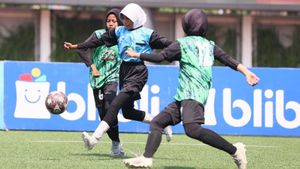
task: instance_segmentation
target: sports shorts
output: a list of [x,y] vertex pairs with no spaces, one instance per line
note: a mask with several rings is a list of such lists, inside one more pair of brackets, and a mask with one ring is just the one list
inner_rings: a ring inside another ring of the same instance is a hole
[[180,101],[175,101],[169,104],[162,112],[163,113],[167,113],[171,115],[174,126],[175,125],[181,122],[182,120],[183,124],[192,123],[204,124],[205,120],[204,115],[204,106],[200,103],[194,100],[190,99],[186,100]]
[[120,69],[120,77],[119,75],[120,83],[120,92],[133,92],[133,99],[136,100],[140,99],[140,93],[142,90],[148,79],[148,70],[146,66],[145,67],[144,62],[124,62],[124,60],[121,64]]

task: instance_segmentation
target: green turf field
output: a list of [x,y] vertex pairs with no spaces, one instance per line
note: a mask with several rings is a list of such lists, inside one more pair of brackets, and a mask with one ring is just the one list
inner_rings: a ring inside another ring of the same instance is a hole
[[[120,158],[112,158],[109,156],[111,143],[106,135],[95,148],[89,152],[84,149],[80,136],[81,132],[57,132],[35,131],[0,131],[0,168],[3,169],[112,169],[125,168]],[[236,168],[234,163],[230,156],[225,153],[191,139],[184,135],[175,135],[170,143],[166,143],[165,137],[154,159],[153,168],[162,169],[232,169]],[[225,136],[225,138],[231,142],[236,142],[241,141],[247,145],[247,156],[249,164],[248,169],[300,169],[300,163],[299,157],[300,153],[300,138],[296,137],[263,137],[241,136]],[[143,152],[147,135],[145,134],[128,134],[122,133],[121,138],[127,155],[125,158],[134,156]]]

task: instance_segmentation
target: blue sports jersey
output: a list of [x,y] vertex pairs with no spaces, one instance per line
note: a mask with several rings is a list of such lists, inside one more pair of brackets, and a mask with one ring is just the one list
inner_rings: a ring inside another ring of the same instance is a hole
[[140,62],[142,61],[138,58],[128,57],[130,56],[125,55],[125,51],[129,48],[138,53],[150,53],[153,51],[152,50],[149,43],[150,42],[150,38],[153,32],[153,30],[148,28],[143,27],[133,30],[129,30],[124,27],[125,26],[120,26],[115,29],[115,33],[117,37],[118,41],[118,47],[119,55],[122,60],[126,62]]

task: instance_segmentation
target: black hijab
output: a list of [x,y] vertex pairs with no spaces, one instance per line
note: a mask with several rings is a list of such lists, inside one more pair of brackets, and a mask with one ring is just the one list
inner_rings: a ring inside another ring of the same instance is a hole
[[109,10],[106,15],[105,22],[106,22],[109,15],[111,14],[115,15],[116,19],[117,17],[118,26],[124,25],[123,24],[123,23],[120,19],[119,17],[120,9],[116,8],[113,8]]
[[182,18],[182,25],[183,29],[187,36],[200,36],[205,37],[206,34],[208,29],[208,22],[206,13],[199,9],[192,9],[186,13]]

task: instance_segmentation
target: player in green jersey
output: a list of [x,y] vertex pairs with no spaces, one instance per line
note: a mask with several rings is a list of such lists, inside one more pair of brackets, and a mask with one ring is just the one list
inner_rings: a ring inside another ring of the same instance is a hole
[[160,62],[164,60],[170,61],[179,61],[180,66],[179,83],[175,97],[175,101],[171,103],[150,122],[150,129],[144,154],[138,157],[127,159],[123,161],[126,166],[140,168],[148,168],[152,166],[152,159],[154,154],[160,145],[163,128],[169,125],[175,125],[182,122],[186,135],[225,152],[231,155],[239,169],[247,169],[246,149],[244,143],[238,143],[232,144],[213,131],[202,127],[201,125],[204,124],[204,106],[207,100],[212,80],[212,67],[215,59],[235,70],[237,70],[245,76],[249,85],[253,86],[257,84],[259,79],[256,75],[226,53],[212,41],[205,38],[208,26],[207,15],[202,11],[198,9],[192,9],[183,16],[182,21],[183,29],[187,36],[179,39],[157,54],[157,53],[148,54],[144,53],[137,53],[132,50],[127,50],[126,54],[132,57],[139,58],[142,60],[153,62]]
[[[119,77],[119,72],[121,60],[118,53],[118,49],[117,45],[110,47],[103,45],[95,49],[91,56],[89,50],[78,50],[79,55],[84,63],[90,68],[90,72],[89,77],[90,81],[90,85],[93,90],[94,99],[101,121],[103,119],[107,112],[109,106],[114,98],[116,97]],[[114,8],[107,12],[105,21],[106,27],[105,29],[101,29],[94,31],[86,41],[88,41],[93,38],[97,38],[100,39],[102,34],[108,30],[115,28],[123,24],[119,18],[120,9]],[[112,141],[111,156],[124,156],[124,152],[122,148],[122,144],[120,142],[119,134],[118,121],[116,120],[111,128],[107,132],[108,136]],[[66,43],[65,44],[65,48],[67,48]]]

